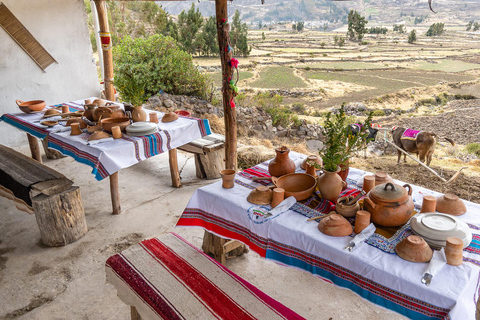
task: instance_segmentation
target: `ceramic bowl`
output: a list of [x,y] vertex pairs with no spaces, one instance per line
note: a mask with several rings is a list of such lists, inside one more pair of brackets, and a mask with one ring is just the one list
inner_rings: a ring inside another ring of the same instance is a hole
[[53,109],[49,109],[45,111],[44,116],[54,115],[57,114],[55,115],[59,115],[62,113],[59,110],[55,109],[51,108]]
[[130,118],[126,117],[119,117],[115,118],[109,118],[101,120],[101,126],[104,131],[111,133],[112,131],[112,127],[116,126],[120,126],[121,131],[125,131],[126,127],[130,125]]
[[339,214],[333,214],[326,217],[321,220],[318,225],[318,229],[323,233],[330,236],[339,237],[347,236],[353,233],[353,228],[349,221],[345,218]]
[[405,260],[412,262],[418,262],[418,263],[430,261],[433,255],[433,250],[429,246],[427,242],[421,237],[416,235],[410,235],[397,244],[395,251],[399,257]]
[[20,100],[16,100],[16,102],[22,112],[27,113],[37,112],[42,110],[46,107],[45,101],[41,100],[24,101]]
[[95,99],[91,104],[99,106],[104,106],[106,104],[106,100],[100,99]]
[[272,177],[272,180],[277,188],[281,188],[285,190],[285,199],[293,195],[298,201],[307,199],[314,191],[317,184],[317,179],[309,174],[301,173],[292,173],[281,176],[280,178]]
[[453,194],[446,194],[437,198],[436,205],[436,211],[449,214],[456,216],[463,215],[467,211],[465,205],[461,199],[457,196]]
[[178,119],[179,118],[178,114],[177,114],[173,112],[169,112],[171,113],[167,113],[162,117],[161,121],[164,123],[172,122]]
[[392,180],[391,176],[384,172],[376,172],[374,176],[375,176],[375,186],[385,183],[389,182],[394,183],[393,178]]
[[321,167],[323,164],[322,159],[317,155],[309,155],[309,156],[305,158],[301,164],[301,168],[305,170],[306,170],[306,164],[307,160],[309,160],[313,161]]
[[44,125],[48,127],[52,127],[58,124],[58,121],[44,121],[40,122],[40,124]]
[[174,113],[180,116],[189,117],[191,116],[191,113],[189,111],[183,110],[177,110],[175,111],[174,112]]
[[419,213],[413,216],[410,221],[410,226],[415,233],[425,239],[425,240],[432,248],[437,249],[445,247],[447,237],[455,237],[461,239],[464,244],[464,248],[468,246],[472,239],[472,234],[468,225],[457,217],[447,214],[435,212],[436,213]]
[[266,205],[270,204],[272,200],[273,192],[269,187],[263,186],[259,186],[250,192],[250,193],[247,198],[247,201],[254,204],[262,205]]
[[79,123],[80,125],[80,129],[84,129],[88,126],[87,125],[82,119],[76,118],[71,119],[67,120],[66,125],[67,126],[71,126],[71,124],[75,123]]
[[89,137],[88,141],[97,140],[103,139],[111,137],[111,135],[103,131],[96,131]]
[[355,203],[351,205],[346,205],[346,203],[354,198],[353,196],[350,196],[346,197],[342,197],[338,199],[336,203],[336,207],[335,211],[339,214],[345,217],[354,217],[357,211],[360,210],[360,205],[358,201],[355,201]]

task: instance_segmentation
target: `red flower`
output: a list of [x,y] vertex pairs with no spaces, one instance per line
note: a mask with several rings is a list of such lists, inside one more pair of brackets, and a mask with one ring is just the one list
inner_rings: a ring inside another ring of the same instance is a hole
[[229,61],[230,66],[233,68],[237,68],[239,63],[239,61],[237,59],[233,58]]

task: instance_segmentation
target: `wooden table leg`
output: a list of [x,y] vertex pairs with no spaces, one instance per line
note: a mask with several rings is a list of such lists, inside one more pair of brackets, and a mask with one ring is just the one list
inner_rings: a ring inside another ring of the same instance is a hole
[[66,157],[62,153],[56,150],[49,148],[48,147],[48,136],[47,136],[42,140],[42,144],[46,155],[48,159],[60,159]]
[[27,138],[29,143],[30,151],[31,149],[32,158],[40,163],[42,163],[41,154],[40,155],[40,150],[37,138],[33,136],[29,133],[27,133]]
[[179,173],[177,155],[177,149],[175,148],[171,150],[169,150],[169,160],[170,170],[172,182],[172,186],[177,188],[181,186],[181,183]]
[[111,201],[112,201],[113,214],[119,214],[121,213],[121,209],[119,193],[118,180],[118,172],[116,172],[109,176],[110,182]]

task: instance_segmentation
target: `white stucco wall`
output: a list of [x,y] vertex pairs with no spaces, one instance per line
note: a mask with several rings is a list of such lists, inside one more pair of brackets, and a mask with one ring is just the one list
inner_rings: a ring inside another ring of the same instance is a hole
[[[100,95],[100,89],[89,37],[83,0],[1,0],[37,40],[55,59],[59,63],[50,65],[44,73],[17,43],[0,26],[0,114],[20,112],[14,100],[45,100],[48,105]],[[27,143],[25,133],[3,122],[0,122],[0,144],[11,146],[17,146]]]

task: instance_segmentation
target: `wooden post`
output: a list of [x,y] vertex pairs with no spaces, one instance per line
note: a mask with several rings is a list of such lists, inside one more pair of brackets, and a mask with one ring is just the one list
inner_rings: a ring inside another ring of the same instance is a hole
[[42,242],[48,246],[64,246],[75,241],[84,236],[87,232],[87,226],[83,207],[80,192],[80,188],[75,185],[60,193],[49,196],[45,194],[38,195],[32,198],[32,203],[38,226],[39,226]]
[[181,186],[181,183],[179,173],[178,164],[177,153],[177,149],[175,148],[170,150],[169,151],[169,162],[171,177],[172,182],[172,186],[177,188]]
[[66,157],[62,153],[54,149],[48,148],[48,136],[47,136],[42,140],[42,144],[46,155],[48,159],[60,159]]
[[110,182],[110,188],[113,213],[115,215],[119,214],[121,213],[121,209],[119,193],[118,178],[118,172],[116,172],[109,176]]
[[222,88],[225,130],[226,141],[225,150],[225,169],[237,169],[237,135],[236,112],[235,108],[231,108],[230,103],[231,99],[233,98],[231,90],[229,88],[229,81],[232,76],[232,68],[228,63],[229,59],[229,55],[227,51],[230,43],[229,26],[227,22],[228,18],[227,5],[227,0],[215,0],[216,14],[217,32],[222,70]]
[[[104,79],[105,95],[106,99],[111,101],[115,101],[114,90],[112,82],[114,77],[113,70],[113,64],[112,51],[111,47],[108,49],[102,49],[103,53],[104,69]],[[106,8],[105,7],[105,2],[101,0],[95,0],[95,6],[97,10],[98,14],[100,31],[102,33],[109,33],[108,17]],[[110,36],[110,41],[112,41],[111,38]]]
[[138,311],[135,306],[130,306],[131,312],[131,320],[142,320],[141,316],[138,312]]
[[27,133],[27,137],[28,141],[32,156],[32,158],[40,163],[42,163],[42,161],[39,146],[37,138],[33,136],[29,133]]

